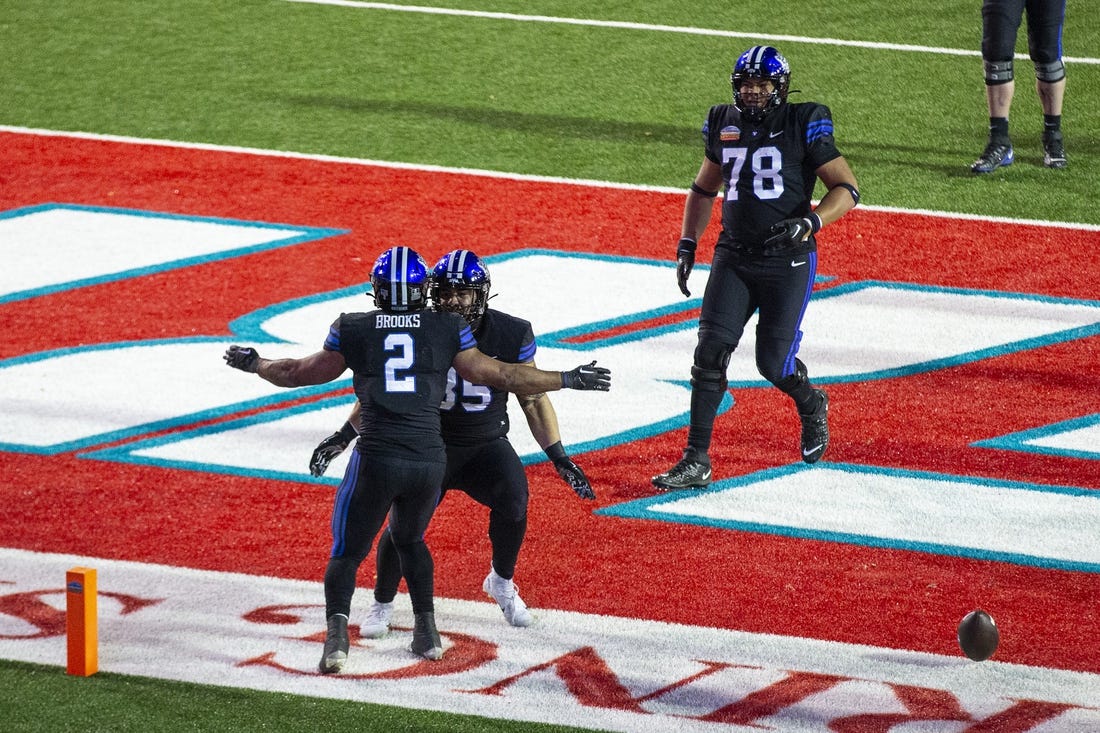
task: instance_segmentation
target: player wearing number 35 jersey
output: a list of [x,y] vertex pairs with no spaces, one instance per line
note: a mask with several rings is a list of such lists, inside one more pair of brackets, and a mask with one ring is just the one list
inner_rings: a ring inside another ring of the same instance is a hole
[[319,670],[326,674],[342,669],[350,646],[348,619],[357,572],[388,514],[393,539],[409,589],[415,619],[411,651],[430,660],[440,659],[444,651],[435,625],[433,561],[423,537],[437,502],[447,457],[440,429],[439,410],[451,366],[463,379],[524,395],[567,388],[607,391],[610,385],[610,372],[591,363],[567,372],[549,372],[525,365],[499,363],[479,351],[469,325],[455,313],[426,310],[431,276],[421,256],[407,247],[392,247],[379,257],[372,268],[371,283],[377,311],[342,315],[332,324],[321,351],[300,359],[262,359],[254,349],[230,345],[223,358],[230,367],[253,373],[278,386],[293,387],[331,382],[350,368],[361,414],[358,443],[336,494],[331,521],[333,542],[324,580],[327,632]]
[[[806,366],[797,357],[802,334],[801,325],[811,294],[817,267],[817,233],[851,209],[859,200],[855,177],[835,145],[833,121],[828,107],[814,103],[787,103],[791,71],[785,58],[772,46],[754,46],[739,56],[731,75],[733,103],[712,106],[704,128],[704,160],[687,196],[677,254],[677,282],[684,296],[691,296],[686,283],[694,265],[697,243],[710,219],[714,197],[722,192],[722,224],[700,310],[698,337],[691,374],[692,385],[688,442],[682,459],[668,471],[653,477],[653,484],[662,490],[705,488],[712,479],[709,452],[716,413],[727,390],[727,366],[751,315],[758,312],[755,365],[762,376],[792,398],[801,419],[801,458],[808,463],[819,461],[828,444],[827,395],[810,383]],[[828,189],[815,210],[810,205],[817,179]]]

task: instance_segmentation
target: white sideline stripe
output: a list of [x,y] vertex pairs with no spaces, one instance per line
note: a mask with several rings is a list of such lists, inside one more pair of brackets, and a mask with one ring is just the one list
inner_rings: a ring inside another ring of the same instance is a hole
[[[106,672],[223,686],[630,733],[726,733],[763,730],[826,731],[830,720],[855,714],[887,715],[899,711],[894,685],[914,686],[951,695],[974,720],[987,718],[1023,699],[1076,706],[1033,730],[1048,733],[1098,731],[1100,711],[1094,707],[1100,674],[993,661],[975,665],[963,657],[771,634],[589,614],[533,606],[535,624],[522,630],[507,626],[494,602],[436,598],[436,618],[448,656],[438,663],[420,662],[407,650],[413,618],[406,595],[398,596],[391,633],[383,639],[357,641],[340,676],[316,673],[324,626],[322,583],[113,560],[0,548],[0,576],[6,597],[24,599],[8,605],[0,616],[0,658],[56,666],[66,663],[65,633],[42,633],[41,622],[65,613],[65,571],[77,565],[97,570],[100,669]],[[713,711],[798,674],[838,676],[846,681],[769,713],[762,710],[750,726],[705,720]],[[606,664],[606,669],[572,667],[581,684],[571,690],[553,661],[586,650]],[[592,703],[607,677],[639,705],[636,710]],[[369,590],[359,587],[352,608],[352,627],[361,623],[370,600]],[[954,627],[929,629],[929,633],[950,638]],[[511,679],[497,694],[484,691]]]
[[[123,143],[293,159],[405,170],[478,176],[506,180],[553,183],[589,187],[642,191],[686,196],[687,188],[546,176],[467,168],[408,163],[246,147],[137,137],[79,131],[68,131],[5,125],[0,125],[0,132]],[[859,208],[865,210],[912,214],[952,219],[1026,225],[1092,231],[1100,231],[1100,225],[967,214],[962,213],[861,204]],[[310,0],[285,0],[289,2]]]
[[[470,17],[521,22],[534,22],[648,31],[719,37],[739,38],[899,51],[948,55],[981,57],[980,50],[963,49],[841,39],[755,33],[657,24],[533,15],[422,6],[411,6],[386,3],[360,2],[356,0],[285,0],[291,2],[337,6],[375,10]],[[1063,57],[1064,62],[1090,64],[1100,64],[1100,58],[1078,57]],[[1028,54],[1018,53],[1015,58],[1027,60]]]

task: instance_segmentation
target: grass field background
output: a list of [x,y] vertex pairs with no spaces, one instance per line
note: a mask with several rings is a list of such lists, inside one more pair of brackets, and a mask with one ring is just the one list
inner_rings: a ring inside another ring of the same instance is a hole
[[[634,183],[686,187],[702,159],[699,129],[710,105],[728,99],[731,62],[755,39],[678,32],[378,10],[273,0],[228,3],[209,0],[136,3],[116,1],[8,4],[0,14],[0,37],[8,58],[0,70],[5,99],[0,121],[9,124]],[[1011,122],[1020,162],[988,178],[974,179],[967,168],[985,144],[987,122],[980,56],[980,2],[905,6],[880,0],[848,5],[795,1],[769,13],[754,5],[703,5],[674,2],[632,3],[528,2],[440,3],[448,8],[634,23],[806,39],[775,41],[792,63],[794,98],[826,102],[834,112],[839,144],[859,178],[865,203],[1015,217],[1100,223],[1100,209],[1093,204],[1100,165],[1100,27],[1097,1],[1070,3],[1064,46],[1070,60],[1064,119],[1070,167],[1055,173],[1039,166],[1041,120],[1030,61],[1017,60],[1018,89]],[[929,51],[842,46],[821,39],[927,47]]]
[[[651,185],[687,187],[701,160],[700,125],[709,106],[729,98],[728,71],[738,52],[756,40],[665,30],[607,27],[327,6],[277,0],[142,2],[12,2],[1,6],[0,124],[110,134]],[[1038,140],[1041,122],[1029,61],[1017,60],[1018,89],[1011,122],[1018,162],[1010,168],[976,179],[967,169],[985,143],[986,117],[980,58],[980,2],[904,6],[884,0],[855,3],[790,2],[781,11],[757,4],[526,2],[437,2],[436,7],[696,28],[805,40],[774,40],[793,66],[793,98],[824,102],[834,110],[839,145],[856,171],[866,204],[1100,225],[1100,24],[1100,1],[1070,2],[1065,40],[1069,76],[1064,121],[1070,164],[1066,171],[1043,170]],[[538,730],[537,726],[301,699],[100,675],[91,681],[69,679],[58,669],[0,662],[0,716],[9,730],[148,730],[148,707],[186,709],[189,715],[159,717],[162,730],[301,729],[326,726],[364,730]],[[941,51],[846,46],[820,39],[920,46]]]

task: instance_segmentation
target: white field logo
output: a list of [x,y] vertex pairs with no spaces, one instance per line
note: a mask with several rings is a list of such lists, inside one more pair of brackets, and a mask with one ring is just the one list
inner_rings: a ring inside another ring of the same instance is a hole
[[436,613],[446,652],[442,662],[426,662],[407,651],[412,623],[406,597],[400,597],[391,635],[379,641],[358,640],[356,622],[364,615],[370,592],[360,588],[352,616],[353,645],[343,673],[325,677],[316,671],[324,636],[322,587],[316,583],[0,549],[0,658],[56,665],[66,663],[64,572],[75,564],[97,568],[101,671],[505,718],[632,732],[762,730],[863,732],[895,730],[951,732],[980,731],[1054,733],[1100,730],[1098,675],[881,648],[538,609],[534,626],[524,630],[507,626],[495,604],[438,599]]
[[[26,355],[0,361],[0,400],[11,407],[0,413],[0,449],[45,454],[93,450],[121,439],[136,441],[169,428],[180,431],[172,438],[101,453],[97,457],[202,470],[310,480],[305,461],[285,445],[311,446],[347,413],[346,397],[330,415],[321,400],[300,409],[283,409],[307,397],[320,397],[350,386],[349,378],[315,388],[287,390],[226,370],[220,357],[229,343],[246,343],[269,357],[303,356],[318,350],[338,313],[374,309],[365,284],[242,313],[229,325],[234,335],[117,342]],[[495,308],[529,318],[538,337],[537,362],[545,369],[566,369],[593,358],[614,371],[614,389],[598,398],[598,415],[592,415],[593,396],[562,391],[554,399],[562,429],[575,450],[603,449],[687,425],[689,356],[695,347],[698,299],[685,301],[672,286],[670,262],[602,255],[526,250],[488,259],[493,273]],[[890,379],[1077,338],[1100,331],[1098,303],[868,281],[844,284],[817,293],[803,329],[814,336],[803,344],[820,383]],[[21,243],[7,279],[0,279],[0,302],[195,264],[330,236],[335,230],[74,207],[32,207],[0,219],[0,235]],[[731,387],[768,387],[754,366],[754,320],[728,366]],[[76,226],[119,241],[109,249],[122,250],[119,261],[91,262],[80,255],[101,240],[72,235]],[[263,417],[224,427],[230,435],[186,428],[260,407]],[[542,450],[524,430],[509,435],[526,461],[542,460]],[[512,422],[525,422],[513,400]],[[332,465],[328,475],[338,477],[344,465]],[[117,379],[122,364],[126,365],[126,380]]]

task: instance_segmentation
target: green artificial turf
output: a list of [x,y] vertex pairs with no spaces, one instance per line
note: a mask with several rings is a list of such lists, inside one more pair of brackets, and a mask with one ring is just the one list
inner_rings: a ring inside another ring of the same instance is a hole
[[[728,70],[739,51],[757,40],[672,32],[360,9],[273,0],[153,2],[23,3],[0,10],[0,41],[8,53],[0,77],[5,96],[0,123],[503,171],[679,187],[688,186],[702,158],[699,130],[709,105],[729,99]],[[858,176],[865,203],[1021,218],[1100,223],[1100,209],[1092,201],[1100,187],[1100,64],[1070,64],[1064,117],[1070,168],[1057,172],[1041,168],[1041,120],[1028,61],[1019,61],[1017,99],[1011,119],[1018,163],[987,177],[974,177],[967,168],[984,146],[987,122],[980,57],[775,40],[793,66],[793,98],[825,102],[834,112],[838,142]],[[673,2],[589,4],[574,2],[448,3],[450,7],[619,21],[738,32],[913,45],[977,51],[981,39],[978,7],[904,9],[883,0],[848,7],[812,2],[790,3],[783,13],[762,14],[756,5],[711,6]],[[1100,1],[1072,5],[1064,39],[1067,57],[1100,58],[1100,31],[1084,19],[1100,16]]]
[[225,688],[99,672],[89,677],[69,676],[63,668],[0,660],[0,727],[7,733],[56,733],[206,731],[245,733],[253,731],[346,731],[360,733],[571,733],[582,729],[525,722],[483,718],[277,693]]

